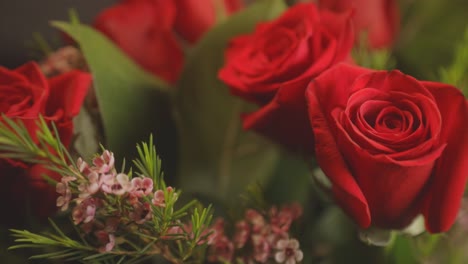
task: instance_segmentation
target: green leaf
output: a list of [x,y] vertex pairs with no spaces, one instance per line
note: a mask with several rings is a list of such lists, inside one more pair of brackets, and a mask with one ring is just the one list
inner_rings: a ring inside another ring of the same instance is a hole
[[431,0],[416,0],[412,1],[399,1],[402,13],[402,23],[397,45],[395,50],[398,63],[398,68],[409,74],[421,79],[435,79],[437,70],[442,66],[446,66],[452,61],[454,53],[454,47],[458,40],[462,39],[463,33],[467,24],[466,15],[468,11],[468,6],[465,0],[453,0],[449,1]]
[[280,204],[292,202],[298,202],[305,204],[312,190],[312,173],[304,160],[299,159],[288,153],[282,153],[281,158],[276,164],[275,168],[275,172],[269,180],[265,187],[265,196],[268,201],[273,204]]
[[218,70],[222,67],[225,48],[229,40],[236,35],[252,31],[257,22],[263,21],[277,17],[285,10],[286,6],[282,0],[265,0],[256,2],[243,11],[234,15],[208,32],[191,53],[181,77],[178,88],[177,101],[180,135],[180,153],[179,174],[182,187],[186,192],[201,192],[221,198],[226,198],[238,195],[249,182],[264,179],[270,175],[279,156],[277,149],[273,145],[255,134],[243,132],[241,127],[240,114],[247,111],[248,104],[230,94],[227,87],[218,80],[217,76]]
[[401,235],[398,235],[393,243],[391,247],[386,250],[387,256],[387,263],[404,263],[413,264],[420,263],[415,255],[415,251],[412,239],[413,238]]
[[439,73],[441,78],[441,81],[445,83],[451,84],[457,87],[462,90],[466,97],[468,95],[468,25],[465,29],[464,37],[456,47],[454,59],[452,63],[449,67],[440,69]]
[[89,26],[76,23],[71,24],[63,22],[52,22],[52,25],[67,33],[79,43],[93,75],[97,98],[103,121],[106,144],[115,154],[131,158],[135,153],[135,143],[145,140],[152,132],[157,136],[163,120],[167,119],[167,111],[169,100],[170,88],[166,83],[140,68],[107,38]]
[[[322,215],[316,215],[312,218],[307,219],[309,224],[313,224],[313,230],[304,238],[314,240],[313,246],[327,248],[330,250],[326,255],[321,262],[326,263],[349,264],[347,263],[384,263],[382,260],[382,248],[370,246],[360,241],[358,237],[356,226],[348,216],[339,208],[335,206],[329,206],[323,209]],[[311,264],[316,262],[307,262]]]
[[74,133],[77,135],[74,142],[74,146],[81,157],[91,157],[98,152],[99,148],[99,144],[98,140],[99,136],[96,125],[93,121],[89,112],[86,108],[83,107],[80,112],[78,116],[73,119],[74,127]]

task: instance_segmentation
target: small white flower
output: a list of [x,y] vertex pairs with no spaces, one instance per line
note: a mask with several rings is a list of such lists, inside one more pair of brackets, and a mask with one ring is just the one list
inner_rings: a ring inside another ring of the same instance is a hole
[[102,181],[102,185],[101,188],[104,192],[109,193],[111,193],[119,196],[124,194],[130,190],[131,190],[131,184],[129,178],[126,174],[121,173],[116,175],[112,174],[104,175],[101,177]]
[[299,248],[299,242],[295,239],[282,239],[277,242],[276,248],[278,251],[275,255],[275,261],[278,263],[294,264],[301,261],[303,258],[303,253]]

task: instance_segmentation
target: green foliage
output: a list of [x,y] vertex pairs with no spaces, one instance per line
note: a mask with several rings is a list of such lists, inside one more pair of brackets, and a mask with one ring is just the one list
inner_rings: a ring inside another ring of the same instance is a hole
[[346,214],[338,207],[331,205],[326,207],[320,215],[316,215],[309,223],[304,225],[308,228],[302,240],[312,240],[311,247],[316,249],[316,253],[312,250],[311,256],[304,256],[310,258],[317,254],[318,260],[304,260],[304,263],[334,263],[338,264],[361,263],[384,263],[382,258],[381,247],[377,247],[366,245],[359,240],[356,226]]
[[16,159],[28,163],[42,164],[49,169],[57,172],[62,175],[79,175],[77,171],[68,166],[69,163],[73,163],[71,156],[65,147],[56,137],[58,134],[56,127],[52,124],[52,130],[49,129],[48,125],[41,116],[37,123],[38,128],[37,141],[33,140],[24,124],[20,122],[16,122],[2,114],[3,123],[0,123],[0,158]]
[[[51,252],[32,256],[30,259],[59,259],[67,261],[86,259],[90,257],[94,258],[94,260],[99,260],[93,257],[96,255],[96,249],[88,245],[70,238],[63,233],[55,224],[53,221],[49,221],[54,228],[55,233],[36,234],[25,230],[11,230],[13,236],[17,245],[9,247],[9,250],[24,248],[41,248],[45,249],[56,248],[57,250]],[[103,257],[107,254],[99,254]]]
[[157,134],[162,128],[162,122],[167,120],[171,89],[166,83],[140,68],[107,38],[90,27],[79,23],[52,22],[52,25],[72,36],[79,44],[93,75],[98,103],[102,117],[106,142],[106,146],[113,150],[117,155],[130,157],[136,154],[133,143],[142,141],[151,133]]
[[53,50],[50,46],[48,42],[46,40],[40,33],[36,32],[33,35],[33,39],[35,44],[37,45],[37,49],[41,51],[43,55],[47,56],[48,55],[53,52]]
[[297,202],[305,204],[312,189],[312,173],[304,160],[296,158],[288,153],[282,153],[281,158],[275,164],[275,169],[273,174],[265,186],[265,196],[271,204],[280,204],[292,202]]
[[370,49],[367,43],[367,35],[362,33],[359,43],[353,48],[352,53],[352,57],[355,63],[359,66],[377,70],[392,70],[395,66],[395,60],[392,56],[391,51],[387,49]]
[[76,136],[73,142],[73,148],[80,156],[89,157],[96,153],[99,149],[99,143],[102,139],[99,131],[100,119],[98,118],[94,118],[96,114],[93,115],[91,111],[87,108],[85,104],[81,109],[79,114],[73,120],[74,128],[74,132]]
[[265,0],[255,2],[246,9],[234,15],[207,33],[194,49],[188,58],[179,82],[176,99],[180,139],[180,150],[179,175],[184,191],[199,192],[219,198],[224,199],[235,197],[243,190],[248,183],[265,179],[270,175],[279,155],[275,146],[252,133],[242,132],[240,114],[247,111],[250,106],[230,94],[227,87],[218,80],[217,73],[223,64],[224,50],[230,38],[239,34],[252,31],[257,22],[274,18],[283,12],[286,6],[282,0]]
[[456,47],[454,55],[454,59],[452,63],[449,67],[440,69],[439,73],[441,77],[442,82],[451,84],[459,88],[464,92],[465,96],[468,96],[468,26],[465,30],[464,37]]
[[[203,208],[201,212],[196,208],[195,208],[194,212],[191,217],[191,223],[193,230],[192,237],[190,237],[190,246],[193,250],[199,243],[203,243],[207,241],[208,237],[211,233],[203,232],[206,227],[210,224],[212,219],[211,206],[207,208]],[[182,257],[184,261],[188,259],[192,253],[191,251],[188,251],[186,256]]]
[[411,237],[400,235],[396,235],[394,240],[391,246],[387,247],[386,250],[387,259],[386,263],[391,264],[396,263],[415,264],[419,262],[415,255],[413,242]]
[[155,147],[153,143],[153,136],[151,135],[148,143],[142,141],[141,145],[137,145],[137,150],[139,155],[137,159],[133,160],[133,164],[140,170],[141,174],[151,178],[153,180],[156,189],[163,189],[163,184],[164,178],[161,166],[161,161],[158,156]]
[[452,0],[448,1],[432,0],[420,0],[406,1],[400,1],[401,19],[401,28],[395,50],[398,66],[402,71],[419,79],[435,79],[437,70],[442,66],[449,65],[454,54],[454,43],[462,36],[467,24],[466,15],[468,11],[468,6],[465,0]]
[[[67,234],[52,221],[49,222],[55,231],[41,234],[28,231],[16,230],[11,230],[16,244],[8,249],[18,249],[25,248],[41,249],[48,253],[33,255],[30,259],[58,259],[70,261],[109,263],[132,263],[157,254],[174,263],[180,263],[191,258],[196,251],[203,247],[206,242],[206,234],[212,218],[211,207],[203,208],[195,201],[191,201],[177,209],[176,203],[182,192],[167,187],[164,182],[161,169],[161,162],[158,157],[151,137],[148,143],[143,143],[137,146],[140,157],[134,161],[139,176],[147,175],[154,179],[154,184],[153,188],[164,193],[164,206],[157,206],[151,203],[151,198],[147,195],[140,198],[149,203],[152,209],[141,213],[135,206],[140,200],[129,202],[131,197],[97,192],[87,193],[86,186],[91,180],[88,175],[83,174],[66,149],[57,138],[58,134],[53,122],[50,127],[41,116],[38,122],[37,139],[33,139],[28,130],[20,121],[16,122],[3,115],[0,125],[0,158],[16,159],[28,163],[38,163],[67,177],[67,183],[61,182],[63,189],[67,188],[70,192],[70,204],[76,202],[77,206],[72,210],[74,222],[75,210],[84,199],[97,199],[101,202],[94,204],[96,212],[92,216],[93,224],[87,228],[93,230],[95,225],[107,228],[108,220],[119,217],[115,231],[110,231],[115,238],[116,242],[112,250],[103,250],[100,244],[96,242],[96,238],[80,224],[81,220],[74,225],[77,234]],[[151,221],[139,223],[130,217],[134,214],[151,214]],[[169,233],[171,227],[179,227],[180,232],[173,234]],[[190,223],[190,230],[186,229],[184,222],[185,216]],[[112,165],[107,173],[117,173]]]
[[394,60],[391,56],[390,50],[381,49],[383,50],[370,50],[360,47],[358,47],[353,50],[353,58],[356,64],[360,66],[372,69],[379,70],[389,70],[394,68],[395,64]]

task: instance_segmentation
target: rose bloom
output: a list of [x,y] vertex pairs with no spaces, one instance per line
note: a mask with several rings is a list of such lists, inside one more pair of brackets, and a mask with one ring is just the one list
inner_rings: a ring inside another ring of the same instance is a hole
[[[180,34],[184,39],[193,44],[197,42],[216,22],[217,12],[221,12],[228,15],[241,9],[244,5],[242,0],[222,0],[218,1],[208,0],[172,0],[175,2],[177,9],[177,13],[175,23],[175,28],[178,34]],[[223,10],[216,10],[219,8]]]
[[162,78],[170,83],[174,83],[177,79],[182,69],[184,59],[182,50],[173,32],[176,13],[176,8],[173,1],[163,0],[122,0],[117,4],[105,10],[98,15],[94,23],[94,27],[108,37],[137,63],[151,73]]
[[455,87],[441,83],[421,81],[397,71],[375,71],[348,65],[340,65],[327,71],[310,83],[306,94],[311,123],[316,141],[316,155],[319,164],[332,183],[332,190],[335,200],[363,229],[372,225],[383,229],[401,229],[408,225],[419,214],[424,215],[427,230],[431,232],[444,232],[451,227],[456,217],[464,190],[468,174],[468,103],[462,93]]
[[358,41],[361,33],[366,33],[368,38],[368,43],[371,48],[385,48],[391,46],[394,42],[399,32],[400,22],[398,2],[397,0],[319,0],[319,7],[337,11],[342,11],[350,8],[354,8],[355,12],[353,20]]
[[308,120],[304,93],[308,83],[322,72],[333,65],[348,58],[354,39],[351,21],[352,12],[336,13],[325,10],[319,11],[314,3],[298,4],[290,8],[275,21],[260,23],[252,34],[238,36],[231,40],[226,51],[226,63],[219,73],[219,78],[229,86],[232,93],[261,106],[258,110],[243,116],[243,127],[248,130],[252,129],[278,142],[283,144],[291,150],[313,152],[313,140],[312,133]]
[[[0,111],[8,117],[23,122],[34,140],[36,140],[37,122],[41,114],[47,122],[54,121],[62,142],[66,147],[71,141],[73,130],[72,118],[78,114],[81,106],[91,82],[91,78],[89,74],[78,71],[73,71],[48,79],[43,75],[37,64],[30,62],[12,71],[0,66]],[[48,184],[41,175],[45,174],[57,180],[61,178],[59,174],[46,170],[42,165],[30,165],[8,160],[0,160],[0,176],[2,183],[0,190],[0,210],[6,213],[2,218],[1,223],[13,223],[23,212],[20,210],[26,210],[26,206],[31,207],[32,213],[39,217],[46,217],[56,210],[55,201],[57,197],[54,187]]]

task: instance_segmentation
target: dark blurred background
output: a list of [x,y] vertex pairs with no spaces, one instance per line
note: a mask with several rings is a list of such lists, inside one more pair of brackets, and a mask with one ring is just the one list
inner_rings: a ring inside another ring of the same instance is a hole
[[59,33],[49,25],[49,21],[54,20],[68,20],[69,9],[74,8],[78,13],[81,21],[85,23],[91,23],[93,19],[100,11],[118,1],[116,0],[24,0],[0,0],[0,65],[12,68],[18,66],[26,61],[31,60],[35,55],[32,51],[33,35],[36,31],[39,33],[52,44],[58,44],[60,40]]
[[[397,67],[407,73],[423,79],[434,79],[439,68],[450,63],[453,58],[453,45],[460,41],[467,26],[468,0],[400,0],[401,20],[401,32],[395,47],[394,54],[398,62]],[[60,46],[60,38],[58,32],[51,27],[48,22],[52,20],[68,20],[68,12],[71,7],[77,11],[82,22],[90,24],[98,13],[119,0],[0,0],[0,66],[5,66],[9,68],[13,68],[29,60],[38,58],[31,47],[33,43],[33,33],[38,32],[55,48]],[[289,3],[305,0],[288,0]]]

